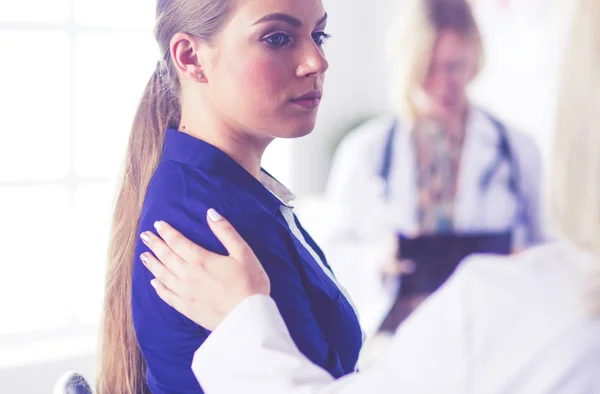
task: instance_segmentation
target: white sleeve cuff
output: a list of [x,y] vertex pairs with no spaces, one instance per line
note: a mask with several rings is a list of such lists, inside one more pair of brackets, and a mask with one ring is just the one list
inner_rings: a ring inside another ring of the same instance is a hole
[[280,324],[284,324],[274,301],[271,297],[264,295],[255,295],[246,298],[239,303],[210,335],[196,352],[193,361],[193,367],[200,369],[214,361],[214,356],[223,353],[224,347],[231,343],[232,340],[240,340],[240,331],[244,332],[257,330],[267,322],[277,324],[277,317],[280,321]]
[[315,365],[302,354],[294,343],[273,299],[262,294],[248,298],[241,302],[207,339],[196,352],[192,364],[192,370],[205,392],[214,394],[229,393],[301,393],[316,392],[315,387],[330,384],[334,380],[328,372]]

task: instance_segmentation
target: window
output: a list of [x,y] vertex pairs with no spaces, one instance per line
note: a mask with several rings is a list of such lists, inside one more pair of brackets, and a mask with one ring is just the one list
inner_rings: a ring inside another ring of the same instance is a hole
[[[0,46],[5,56],[0,64],[0,110],[3,116],[0,128],[0,236],[4,269],[0,279],[0,368],[93,352],[98,338],[97,331],[102,305],[111,209],[118,175],[137,103],[158,59],[158,50],[152,34],[155,14],[155,2],[143,0],[22,0],[0,3]],[[289,183],[291,158],[289,142],[281,141],[267,151],[264,162],[283,181]]]
[[0,3],[0,43],[4,56],[0,66],[0,107],[3,115],[0,130],[0,207],[3,271],[0,281],[0,355],[10,347],[33,342],[70,338],[89,331],[95,343],[103,296],[103,284],[111,211],[116,179],[137,103],[158,59],[158,52],[151,31],[154,21],[155,3],[144,0],[22,0]]

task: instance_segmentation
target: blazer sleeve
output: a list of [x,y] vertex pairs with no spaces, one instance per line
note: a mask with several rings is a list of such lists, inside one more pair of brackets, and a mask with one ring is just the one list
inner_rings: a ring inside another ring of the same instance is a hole
[[[286,242],[273,224],[274,220],[263,213],[245,211],[238,206],[224,204],[214,207],[234,225],[256,253],[271,280],[273,297],[295,343],[306,357],[329,372],[332,376],[339,377],[344,373],[338,354],[329,346],[312,311],[312,306],[293,257],[281,245]],[[149,249],[139,240],[135,256],[132,290],[132,301],[134,324],[138,340],[149,369],[156,380],[156,384],[165,393],[200,393],[200,388],[190,368],[194,353],[210,333],[183,316],[162,301],[150,285],[152,275],[139,260],[138,256]],[[208,207],[198,202],[193,213],[186,211],[176,204],[162,204],[159,198],[158,205],[150,203],[143,213],[140,225],[140,232],[153,230],[153,223],[157,220],[165,220],[194,242],[216,253],[227,254],[208,226],[205,216]]]

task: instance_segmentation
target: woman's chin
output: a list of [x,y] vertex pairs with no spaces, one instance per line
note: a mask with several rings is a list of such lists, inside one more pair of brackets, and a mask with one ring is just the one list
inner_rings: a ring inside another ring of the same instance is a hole
[[316,122],[314,119],[309,121],[299,122],[293,125],[285,130],[280,130],[276,137],[281,138],[300,138],[312,133],[315,127]]

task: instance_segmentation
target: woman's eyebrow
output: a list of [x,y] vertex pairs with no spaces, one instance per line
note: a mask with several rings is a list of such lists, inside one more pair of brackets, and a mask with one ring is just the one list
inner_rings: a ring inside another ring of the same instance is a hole
[[[279,21],[287,23],[296,28],[300,28],[302,26],[302,22],[298,19],[290,15],[283,13],[273,13],[265,16],[256,21],[254,25],[260,24],[272,21]],[[326,21],[328,16],[326,12],[323,17],[318,20],[315,26],[320,26]]]

